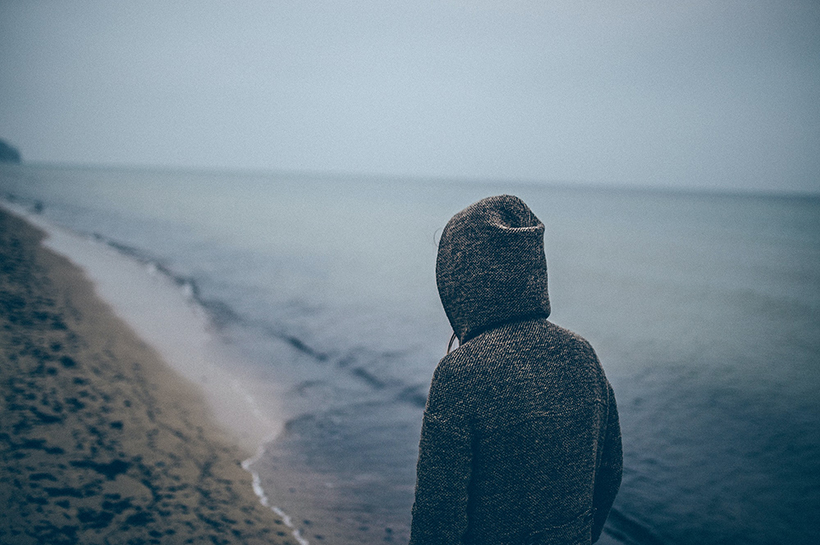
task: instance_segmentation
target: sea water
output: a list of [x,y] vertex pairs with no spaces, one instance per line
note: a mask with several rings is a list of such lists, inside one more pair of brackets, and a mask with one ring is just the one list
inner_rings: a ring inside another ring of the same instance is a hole
[[284,423],[249,464],[268,503],[287,514],[301,537],[311,543],[402,543],[408,538],[421,414],[433,369],[444,352],[451,332],[438,300],[434,274],[437,236],[451,215],[482,197],[506,192],[521,196],[545,224],[553,321],[586,337],[597,350],[618,399],[624,446],[624,481],[601,541],[609,543],[815,543],[820,510],[820,239],[820,197],[666,192],[541,185],[260,173],[95,169],[12,165],[0,167],[0,196],[54,224],[67,228],[167,277],[203,309],[231,363],[226,372],[241,378],[258,411],[280,414]]

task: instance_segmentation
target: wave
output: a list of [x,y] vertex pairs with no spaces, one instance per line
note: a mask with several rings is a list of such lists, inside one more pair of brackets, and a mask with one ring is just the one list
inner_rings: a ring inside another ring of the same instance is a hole
[[[319,363],[332,363],[337,367],[345,370],[354,377],[374,390],[384,390],[390,388],[396,391],[393,400],[400,403],[406,403],[422,409],[426,404],[426,384],[409,384],[399,380],[381,377],[366,365],[368,361],[383,361],[387,359],[393,359],[403,354],[395,352],[371,352],[367,349],[353,348],[337,354],[316,348],[313,343],[290,332],[283,326],[244,316],[225,301],[204,296],[196,278],[176,271],[161,258],[144,249],[120,241],[97,232],[87,233],[80,233],[80,235],[90,238],[145,266],[151,274],[158,274],[165,277],[182,290],[186,297],[204,311],[212,325],[218,330],[223,330],[227,327],[233,325],[258,331],[268,337],[282,342]],[[44,206],[39,202],[38,213],[42,213]],[[22,199],[16,199],[21,204]]]
[[202,296],[200,288],[195,278],[175,272],[159,258],[142,249],[118,241],[94,231],[89,236],[99,243],[104,244],[121,254],[137,261],[147,267],[152,274],[159,274],[165,277],[182,290],[186,297],[204,310],[208,316],[212,324],[218,328],[223,328],[232,323],[239,323],[243,321],[238,313],[226,302],[214,299],[209,299]]

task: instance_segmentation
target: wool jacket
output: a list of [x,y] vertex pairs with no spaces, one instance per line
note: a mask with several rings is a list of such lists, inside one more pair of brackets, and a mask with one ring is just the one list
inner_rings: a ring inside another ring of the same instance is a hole
[[437,283],[443,307],[461,344],[439,362],[433,377],[422,424],[410,545],[445,544],[591,544],[598,539],[621,482],[622,464],[621,436],[614,394],[592,347],[581,337],[546,320],[550,313],[543,225],[520,198],[504,195],[481,200],[455,215],[442,232],[437,262]]

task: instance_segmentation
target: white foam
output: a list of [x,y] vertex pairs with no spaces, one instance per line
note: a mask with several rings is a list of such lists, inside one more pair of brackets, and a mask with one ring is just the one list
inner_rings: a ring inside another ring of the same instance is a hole
[[261,480],[258,473],[254,471],[251,466],[264,454],[264,444],[258,450],[255,456],[242,462],[242,467],[252,475],[253,490],[259,498],[260,503],[264,506],[269,508],[282,519],[283,523],[290,529],[295,540],[301,545],[309,545],[309,541],[302,537],[301,532],[293,523],[292,518],[283,510],[279,506],[270,506],[270,501],[265,492],[261,484]]

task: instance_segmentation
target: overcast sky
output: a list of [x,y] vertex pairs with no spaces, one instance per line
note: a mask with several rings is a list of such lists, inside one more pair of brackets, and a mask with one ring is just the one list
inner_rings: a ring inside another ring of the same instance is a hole
[[0,0],[0,137],[19,147],[25,160],[72,163],[301,170],[325,172],[723,188],[778,189],[820,192],[820,2],[812,0],[527,1],[523,0],[161,1]]

